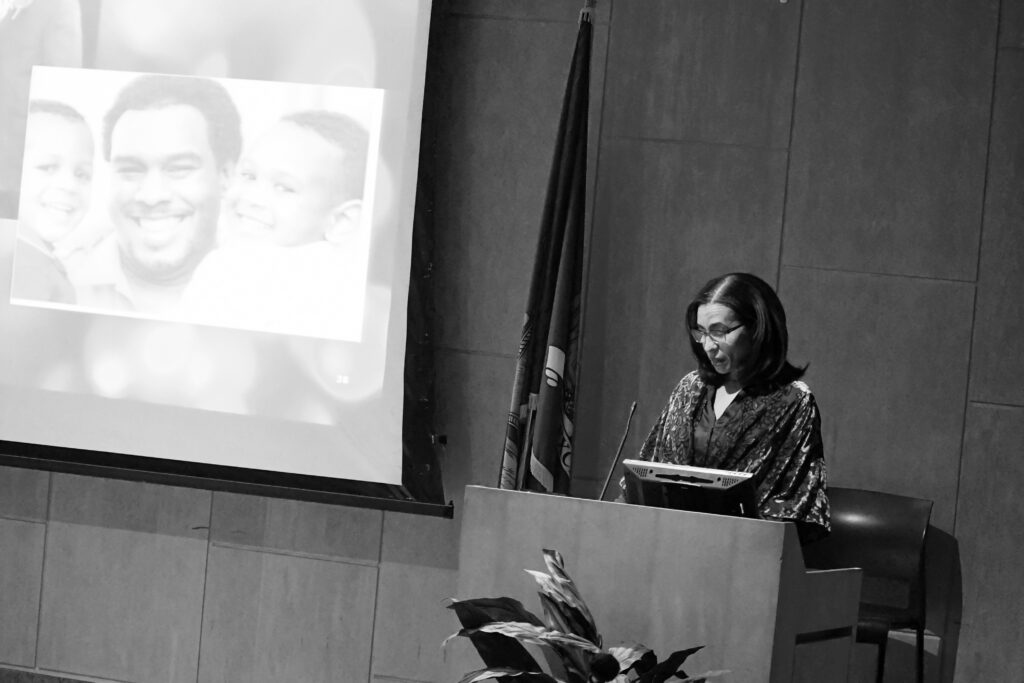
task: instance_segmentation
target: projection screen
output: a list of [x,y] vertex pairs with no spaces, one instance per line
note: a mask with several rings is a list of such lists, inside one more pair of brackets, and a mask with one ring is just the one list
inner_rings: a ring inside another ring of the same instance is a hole
[[3,441],[300,476],[401,485],[403,385],[412,231],[430,0],[178,0],[35,1],[0,18],[2,108],[0,251],[0,437]]

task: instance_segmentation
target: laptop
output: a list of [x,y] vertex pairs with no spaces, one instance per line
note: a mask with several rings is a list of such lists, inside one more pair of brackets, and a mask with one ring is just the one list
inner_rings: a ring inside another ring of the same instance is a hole
[[626,484],[625,499],[627,503],[656,507],[754,518],[758,517],[755,499],[755,489],[753,475],[749,473],[649,461],[626,459],[623,463]]

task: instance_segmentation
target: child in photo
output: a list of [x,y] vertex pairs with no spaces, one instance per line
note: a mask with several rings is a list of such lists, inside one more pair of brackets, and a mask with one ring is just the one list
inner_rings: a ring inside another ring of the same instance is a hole
[[321,242],[340,243],[358,227],[361,211],[368,141],[368,133],[348,116],[328,111],[306,111],[285,116],[247,146],[237,166],[235,181],[226,194],[226,209],[222,219],[221,244],[267,244],[290,247]]
[[369,135],[361,125],[343,114],[320,110],[299,112],[284,117],[248,144],[239,161],[233,182],[226,192],[219,231],[219,247],[205,258],[182,297],[182,316],[188,320],[226,326],[319,337],[356,340],[361,332],[367,237],[360,231]]
[[29,103],[19,209],[18,243],[13,266],[12,297],[63,303],[75,303],[74,291],[64,266],[54,254],[57,245],[77,228],[84,218],[89,207],[92,182],[94,150],[93,136],[83,116],[71,106],[60,102],[45,100],[34,100]]

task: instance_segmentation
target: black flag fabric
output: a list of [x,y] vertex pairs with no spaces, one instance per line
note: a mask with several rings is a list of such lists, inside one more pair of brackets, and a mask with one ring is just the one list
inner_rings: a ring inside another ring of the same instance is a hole
[[582,277],[590,69],[592,37],[591,0],[581,13],[580,24],[564,98],[539,234],[523,328],[520,341],[499,482],[501,488],[568,494],[572,460],[579,344],[580,300]]

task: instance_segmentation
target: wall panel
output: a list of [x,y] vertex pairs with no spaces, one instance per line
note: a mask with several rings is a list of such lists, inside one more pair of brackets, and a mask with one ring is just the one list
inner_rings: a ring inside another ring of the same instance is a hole
[[49,516],[50,521],[163,535],[206,539],[210,520],[211,492],[202,490],[129,481],[54,473],[52,481],[52,503]]
[[994,0],[920,0],[853,2],[806,1],[796,101],[783,262],[788,265],[966,280],[976,277],[998,2]]
[[459,628],[458,621],[446,605],[451,598],[457,598],[457,570],[429,566],[382,562],[380,569],[380,588],[376,610],[372,672],[374,677],[429,682],[445,680],[446,673],[447,651],[440,646],[444,639]]
[[206,553],[206,538],[191,538],[52,522],[48,527],[37,665],[43,669],[128,681],[158,680],[183,683],[195,680],[199,643],[198,623],[201,617]]
[[959,656],[957,660],[957,680],[965,682],[993,680],[1020,680],[1024,667],[1024,631],[1020,627],[1020,603],[1024,590],[1024,528],[1018,522],[1021,508],[1020,493],[1024,486],[1024,462],[1021,457],[1021,445],[1024,441],[1024,409],[973,404],[968,410],[960,491],[958,498],[956,532],[963,560],[964,588],[964,605]]
[[779,291],[789,317],[791,358],[797,363],[811,363],[806,378],[821,407],[823,436],[830,481],[838,485],[874,489],[934,500],[932,524],[946,530],[952,530],[966,389],[973,287],[968,284],[784,267]]
[[448,600],[456,596],[459,523],[454,520],[387,512],[385,516],[382,556],[374,634],[373,676],[421,681],[444,681],[446,654],[439,644],[458,627],[454,617],[446,607]]
[[48,472],[11,467],[0,467],[0,517],[33,521],[45,521],[50,474]]
[[51,516],[46,537],[46,563],[43,574],[38,663],[39,668],[128,681],[195,681],[198,654],[211,493],[167,486],[54,474]]
[[455,501],[456,520],[460,513],[464,486],[471,484],[494,486],[498,482],[514,373],[515,360],[510,357],[449,351],[442,351],[437,354],[437,375],[438,379],[437,418],[440,432],[447,436],[442,464],[447,499]]
[[457,569],[457,561],[459,537],[459,525],[450,519],[423,516],[394,512],[386,512],[385,517],[381,561],[394,563],[437,567],[445,569]]
[[204,682],[301,681],[312,683],[367,682],[369,670],[378,568],[364,565],[214,546],[210,551],[206,599],[202,621],[203,636],[198,681]]
[[49,472],[10,467],[0,467],[0,663],[32,667],[35,661],[43,561],[43,552],[50,476]]
[[383,512],[376,510],[217,492],[214,496],[211,530],[211,540],[216,543],[333,558],[373,564],[379,561]]
[[32,667],[35,663],[45,528],[43,524],[12,519],[0,518],[0,595],[3,601],[0,610],[0,663]]
[[699,141],[784,148],[788,144],[793,82],[801,6],[801,0],[786,3],[739,0],[647,0],[645,2],[615,2],[606,103],[607,119],[605,136]]
[[1024,0],[1001,0],[1001,12],[999,44],[1004,47],[1020,49],[1024,49]]
[[971,372],[971,396],[973,400],[1024,405],[1024,355],[1021,351],[1021,341],[1024,337],[1024,268],[1024,172],[1024,70],[1024,50],[999,50],[992,126],[977,308]]

